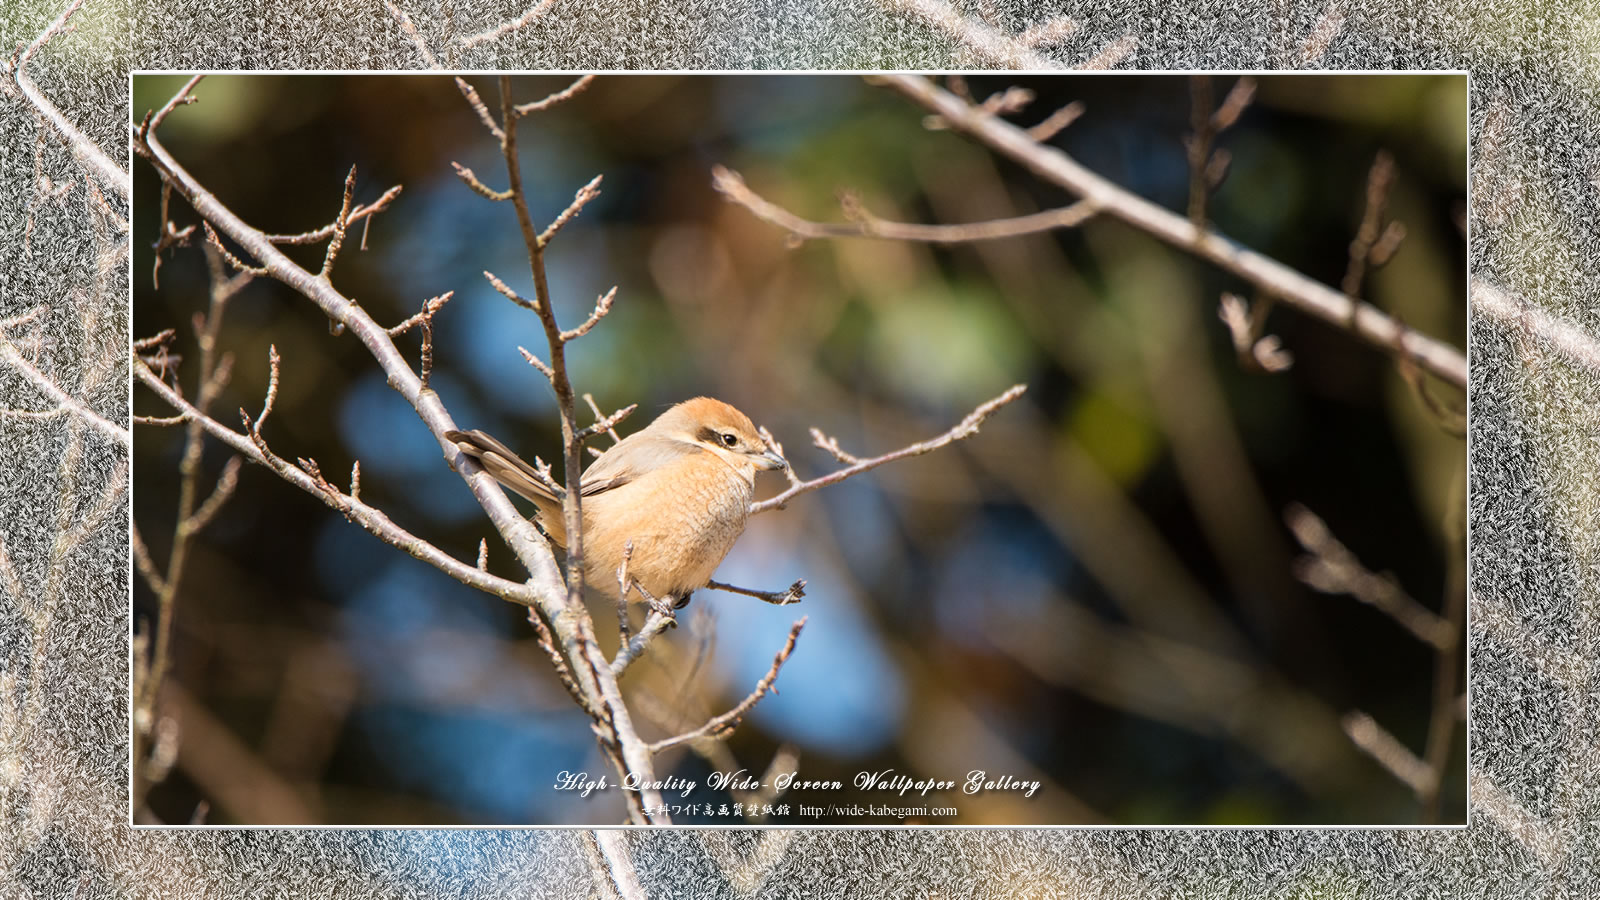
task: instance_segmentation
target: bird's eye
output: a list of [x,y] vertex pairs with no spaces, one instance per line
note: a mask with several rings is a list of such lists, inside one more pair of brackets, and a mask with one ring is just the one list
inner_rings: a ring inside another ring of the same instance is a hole
[[738,439],[736,435],[732,433],[724,433],[720,436],[723,444],[727,447],[732,448],[736,446],[738,442]]

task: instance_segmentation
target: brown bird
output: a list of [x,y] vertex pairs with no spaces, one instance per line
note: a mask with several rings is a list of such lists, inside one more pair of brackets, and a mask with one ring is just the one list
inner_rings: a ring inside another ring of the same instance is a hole
[[[699,397],[674,405],[645,428],[606,450],[583,474],[581,484],[585,581],[615,599],[619,592],[617,575],[628,543],[633,545],[627,576],[660,604],[684,605],[693,591],[703,587],[746,527],[757,471],[787,468],[789,462],[765,444],[751,420],[732,405],[707,397]],[[534,468],[485,432],[475,430],[447,432],[460,450],[478,461],[497,481],[535,503],[539,523],[559,546],[567,546],[562,501],[541,483]]]

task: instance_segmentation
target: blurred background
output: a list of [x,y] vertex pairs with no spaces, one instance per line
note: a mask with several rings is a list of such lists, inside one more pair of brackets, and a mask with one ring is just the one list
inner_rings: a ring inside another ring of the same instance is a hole
[[[597,173],[603,193],[560,233],[546,257],[559,319],[573,325],[615,284],[616,309],[568,352],[573,383],[608,410],[639,402],[629,433],[678,400],[704,393],[729,401],[772,430],[803,478],[838,466],[806,436],[814,425],[863,456],[942,433],[979,403],[1022,381],[1030,390],[968,442],[862,475],[754,519],[717,579],[770,590],[808,579],[800,607],[703,590],[622,684],[647,740],[678,733],[735,704],[766,671],[794,618],[811,618],[777,686],[723,747],[663,754],[656,771],[685,778],[794,760],[801,779],[840,779],[845,791],[786,793],[791,813],[766,822],[889,824],[882,819],[799,819],[795,804],[924,802],[848,787],[863,770],[960,781],[974,768],[1044,784],[1038,793],[929,796],[960,814],[931,824],[1409,824],[1422,815],[1412,791],[1351,744],[1340,718],[1362,710],[1421,756],[1433,707],[1434,653],[1372,607],[1301,585],[1283,510],[1305,504],[1362,560],[1435,611],[1462,586],[1465,444],[1442,429],[1384,354],[1283,307],[1266,324],[1295,357],[1292,369],[1272,377],[1242,371],[1216,310],[1220,293],[1248,286],[1109,218],[1052,234],[950,248],[867,240],[792,242],[711,189],[711,166],[735,168],[755,191],[807,218],[839,221],[837,191],[851,188],[878,217],[961,223],[1063,206],[1072,199],[963,138],[923,128],[921,109],[849,76],[604,76],[576,100],[525,121],[518,141],[535,218],[548,222]],[[604,824],[624,818],[619,796],[551,790],[559,771],[607,772],[586,720],[557,683],[519,608],[466,588],[386,545],[263,469],[254,466],[189,556],[175,627],[174,699],[183,728],[175,767],[148,800],[161,821],[186,823],[203,800],[211,823]],[[533,294],[513,208],[477,197],[452,174],[452,159],[503,187],[499,151],[447,76],[209,76],[161,129],[173,156],[245,221],[268,232],[297,233],[331,223],[351,164],[359,203],[403,183],[400,199],[347,241],[333,284],[389,325],[445,290],[457,292],[435,321],[434,387],[461,426],[486,429],[530,457],[559,458],[559,426],[550,388],[515,349],[544,345],[537,319],[493,292],[482,271]],[[1388,210],[1408,231],[1392,263],[1368,275],[1365,297],[1423,332],[1465,347],[1466,76],[1261,76],[1255,102],[1220,140],[1233,165],[1208,207],[1218,230],[1329,285],[1343,279],[1374,155],[1386,149],[1397,161]],[[262,404],[270,343],[283,355],[281,392],[264,436],[282,457],[314,457],[338,484],[359,458],[363,499],[462,560],[487,536],[491,571],[517,578],[517,566],[430,435],[354,337],[329,335],[325,316],[284,286],[259,278],[229,304],[220,346],[236,356],[232,384],[213,407],[222,422]],[[1021,125],[1080,99],[1087,113],[1052,142],[1110,180],[1180,213],[1187,203],[1187,77],[972,77],[976,97],[1022,82],[1038,94]],[[193,315],[206,308],[207,266],[198,246],[163,253],[159,290],[150,278],[161,191],[149,165],[135,161],[134,337],[177,327],[176,351],[195,359]],[[182,431],[136,430],[133,519],[158,563],[171,547]],[[1453,748],[1442,787],[1441,821],[1465,822],[1465,747]],[[183,76],[134,76],[135,116],[173,96]],[[538,99],[571,77],[514,78],[516,101]],[[154,613],[148,585],[135,578],[135,621]],[[230,456],[211,441],[203,490]],[[285,249],[315,272],[324,246]],[[615,641],[614,612],[594,607],[601,635]],[[135,413],[167,413],[139,387]],[[470,78],[494,108],[494,79]],[[198,218],[174,200],[179,229]],[[415,331],[396,342],[416,362]]]

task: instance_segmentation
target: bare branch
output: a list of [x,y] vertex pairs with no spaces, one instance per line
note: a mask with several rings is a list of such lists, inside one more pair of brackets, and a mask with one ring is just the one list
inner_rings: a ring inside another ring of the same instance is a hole
[[[387,190],[379,199],[370,204],[359,204],[350,210],[347,220],[347,224],[365,220],[370,222],[370,218],[377,213],[385,211],[402,192],[403,185],[395,185]],[[273,234],[265,236],[271,243],[289,245],[304,245],[313,244],[333,236],[337,226],[336,222],[321,228],[293,235],[283,235]]]
[[272,468],[283,480],[320,499],[378,538],[439,569],[462,583],[519,605],[535,605],[537,601],[528,585],[494,576],[454,559],[430,543],[404,530],[379,510],[351,496],[329,491],[302,470],[282,463],[261,450],[249,435],[234,430],[201,413],[161,379],[141,360],[135,359],[134,375],[160,399],[182,413],[188,421],[197,423],[207,432],[250,461]]
[[451,164],[459,178],[471,189],[476,193],[490,200],[499,201],[510,199],[511,190],[497,191],[489,187],[480,181],[471,169],[452,161]]
[[191,94],[205,75],[201,74],[191,77],[186,83],[172,98],[151,116],[147,115],[145,121],[141,123],[138,133],[139,138],[144,138],[149,131],[159,127],[164,120],[177,106],[193,104],[199,99]]
[[809,430],[815,446],[828,452],[837,460],[848,465],[854,465],[860,463],[860,458],[845,451],[839,446],[836,438],[824,434],[820,429],[813,427]]
[[267,266],[255,267],[247,265],[225,248],[221,243],[219,237],[208,222],[203,222],[208,244],[212,247],[239,273],[255,276],[268,274]]
[[587,89],[597,77],[593,74],[585,74],[572,83],[569,87],[557,92],[553,93],[538,101],[518,105],[514,108],[518,116],[525,116],[534,112],[542,111],[569,100]]
[[[607,419],[606,415],[601,411],[591,393],[584,393],[583,398],[595,416],[597,421]],[[614,443],[620,443],[621,439],[614,427],[614,424],[603,429],[612,439]]]
[[1345,20],[1345,14],[1339,7],[1339,0],[1332,0],[1325,9],[1300,47],[1298,54],[1300,64],[1309,65],[1320,61],[1342,30]]
[[1129,33],[1107,45],[1099,52],[1079,66],[1074,68],[1086,71],[1099,71],[1111,69],[1131,55],[1138,45],[1138,39]]
[[1340,542],[1322,520],[1304,506],[1290,505],[1284,516],[1288,526],[1309,555],[1300,559],[1295,566],[1295,575],[1309,586],[1321,592],[1348,594],[1388,615],[1420,641],[1439,650],[1444,650],[1456,640],[1455,632],[1446,620],[1416,602],[1391,577],[1374,574],[1361,565],[1359,559]]
[[1062,65],[1054,60],[1038,53],[1018,40],[1002,33],[979,21],[962,15],[942,0],[880,0],[889,8],[913,15],[947,35],[978,56],[986,64],[1000,68],[1035,70],[1063,69]]
[[446,303],[453,297],[453,290],[428,299],[423,302],[421,311],[385,331],[392,337],[399,336],[430,319]]
[[455,81],[460,91],[478,116],[480,120],[498,141],[504,141],[504,133],[473,86],[462,77],[456,76]]
[[1034,49],[1060,45],[1079,31],[1081,26],[1075,19],[1065,16],[1060,16],[1030,27],[1016,37],[1017,42],[1025,47]]
[[593,311],[586,321],[576,328],[562,331],[560,337],[563,342],[571,341],[588,333],[610,310],[617,292],[617,287],[613,286],[607,293],[599,297]]
[[324,263],[318,277],[326,280],[330,279],[333,265],[341,249],[349,223],[357,168],[352,164],[344,184],[340,210],[333,226],[333,234],[326,251]]
[[[669,613],[664,613],[651,604],[651,611],[639,631],[621,647],[610,665],[614,677],[619,677],[643,652],[656,635],[675,624],[675,617]],[[633,582],[634,589],[644,593],[638,584]]]
[[1470,294],[1473,310],[1495,321],[1503,327],[1537,338],[1545,350],[1555,352],[1594,373],[1600,374],[1600,339],[1590,335],[1579,325],[1568,319],[1558,317],[1535,305],[1513,296],[1482,278],[1474,277],[1470,285]]
[[1341,720],[1344,730],[1354,744],[1376,761],[1393,776],[1420,797],[1436,789],[1437,774],[1395,737],[1364,712],[1354,710]]
[[1002,239],[1063,228],[1076,227],[1094,216],[1098,210],[1089,201],[1081,201],[1068,207],[1006,219],[955,225],[928,225],[893,222],[872,216],[853,198],[846,196],[841,203],[852,223],[820,223],[806,220],[759,196],[750,189],[739,174],[720,165],[713,168],[713,186],[728,199],[744,207],[761,219],[786,229],[794,239],[814,239],[856,237],[917,241],[945,244]]
[[577,432],[579,440],[586,440],[601,433],[608,433],[615,437],[614,427],[623,421],[637,409],[638,404],[634,403],[622,408]]
[[[142,538],[137,522],[133,522],[130,531],[130,544],[136,567],[153,593],[160,594],[165,591],[165,583],[156,566],[148,548]],[[0,556],[3,556],[3,548],[0,548]],[[0,564],[5,561],[0,558]],[[0,570],[0,576],[5,573]]]
[[997,410],[1020,397],[1026,389],[1026,385],[1018,384],[978,407],[958,424],[938,437],[911,445],[877,457],[863,460],[846,468],[812,480],[796,484],[774,497],[753,503],[750,508],[753,515],[775,509],[785,508],[789,500],[795,497],[836,483],[889,462],[927,453],[976,434],[984,421]]
[[600,195],[599,186],[604,176],[597,175],[588,183],[578,190],[572,203],[562,211],[538,237],[540,247],[546,246],[556,233],[569,222],[590,202]]
[[787,605],[799,602],[805,595],[806,579],[799,579],[784,591],[763,591],[745,588],[723,583],[714,580],[707,582],[707,587],[718,590],[753,597],[775,605]]
[[1248,370],[1266,373],[1279,373],[1292,367],[1293,356],[1282,347],[1280,339],[1275,335],[1261,336],[1272,302],[1270,298],[1260,298],[1252,309],[1242,297],[1229,293],[1223,293],[1217,315],[1227,325],[1239,362]]
[[1085,105],[1080,101],[1072,101],[1059,109],[1049,117],[1039,123],[1028,128],[1027,132],[1035,141],[1044,142],[1053,138],[1083,115],[1086,109]]
[[517,305],[534,312],[538,312],[538,304],[519,295],[500,279],[486,269],[483,274],[486,278],[497,291]]
[[240,456],[234,455],[225,465],[222,473],[211,494],[201,506],[184,522],[183,527],[187,532],[196,533],[204,529],[231,496],[236,488],[238,476],[242,461]]
[[519,346],[518,349],[527,362],[542,374],[549,380],[554,381],[556,376],[551,367],[543,362],[526,348]]
[[[1349,247],[1349,262],[1341,287],[1345,294],[1352,298],[1359,296],[1365,274],[1369,266],[1375,267],[1388,259],[1404,234],[1403,226],[1397,231],[1384,225],[1384,216],[1395,175],[1395,167],[1392,155],[1380,150],[1370,168],[1366,192],[1366,203],[1361,224]],[[1386,243],[1381,257],[1374,252],[1381,237]],[[1398,225],[1390,221],[1389,226]]]
[[715,739],[725,737],[735,729],[742,719],[768,691],[772,690],[780,669],[793,651],[798,637],[808,618],[803,617],[792,626],[785,645],[776,655],[766,675],[757,683],[756,688],[731,710],[710,720],[698,728],[680,735],[652,743],[649,749],[653,754],[674,746],[708,738]]

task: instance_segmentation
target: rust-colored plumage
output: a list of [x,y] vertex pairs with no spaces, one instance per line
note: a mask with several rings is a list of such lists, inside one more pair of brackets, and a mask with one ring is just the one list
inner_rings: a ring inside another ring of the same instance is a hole
[[[730,404],[702,396],[673,406],[648,426],[611,447],[585,471],[581,482],[585,580],[615,598],[618,589],[616,575],[629,541],[634,547],[629,563],[629,577],[660,601],[683,603],[692,591],[705,586],[746,526],[757,470],[786,468],[788,463],[765,445],[750,419]],[[532,467],[494,438],[477,430],[446,435],[501,483],[536,504],[539,522],[559,545],[567,545],[561,501],[539,482]]]

